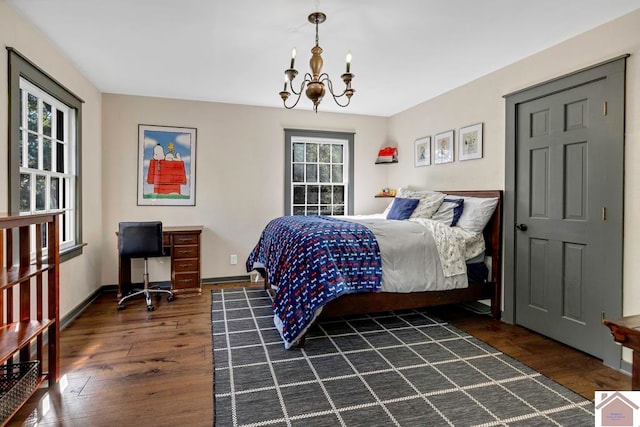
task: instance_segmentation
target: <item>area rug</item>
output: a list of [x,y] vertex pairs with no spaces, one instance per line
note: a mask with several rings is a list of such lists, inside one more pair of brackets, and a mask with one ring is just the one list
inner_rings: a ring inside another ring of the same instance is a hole
[[212,290],[212,321],[214,364],[214,406],[215,426],[367,426],[564,426],[588,426],[594,423],[593,403],[460,330],[431,316],[426,309],[358,316],[320,322],[309,331],[305,347],[286,350],[273,322],[270,295],[263,290],[253,289]]

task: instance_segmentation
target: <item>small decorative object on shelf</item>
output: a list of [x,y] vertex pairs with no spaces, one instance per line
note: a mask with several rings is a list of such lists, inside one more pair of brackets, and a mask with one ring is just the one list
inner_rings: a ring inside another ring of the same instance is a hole
[[384,188],[383,188],[380,193],[376,194],[375,198],[376,197],[380,198],[389,197],[395,197],[396,193],[396,189]]
[[378,156],[375,163],[377,164],[384,163],[398,163],[397,151],[397,147],[386,146],[379,151]]

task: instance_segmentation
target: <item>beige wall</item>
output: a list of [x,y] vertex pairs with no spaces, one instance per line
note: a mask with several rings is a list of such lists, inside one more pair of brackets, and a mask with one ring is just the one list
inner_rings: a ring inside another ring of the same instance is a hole
[[83,223],[83,239],[86,244],[83,255],[61,265],[60,278],[61,287],[60,292],[61,314],[65,315],[78,305],[101,285],[100,274],[102,250],[102,193],[100,180],[101,172],[101,94],[58,50],[51,42],[32,26],[26,22],[9,6],[2,0],[0,0],[0,78],[0,147],[0,212],[6,212],[8,207],[7,167],[8,143],[8,106],[7,71],[8,55],[5,46],[13,47],[85,101],[83,106],[82,149],[83,189],[82,193],[84,218]]
[[[203,225],[202,270],[205,278],[245,275],[244,263],[268,221],[284,213],[284,128],[355,132],[355,213],[381,212],[385,206],[373,197],[386,182],[386,166],[374,165],[377,150],[385,144],[387,118],[307,111],[120,95],[103,94],[103,151],[102,156],[103,236],[104,244],[102,284],[117,283],[116,230],[118,221],[160,219],[166,225]],[[138,124],[197,127],[196,207],[137,206]],[[165,259],[151,260],[151,279],[167,281],[169,268]],[[230,254],[238,254],[238,265],[229,265]],[[140,263],[134,264],[133,275],[139,274]]]
[[640,179],[640,125],[638,121],[640,108],[640,14],[639,10],[516,63],[394,116],[389,119],[389,138],[398,142],[400,152],[410,152],[415,138],[451,129],[458,131],[460,127],[480,122],[484,122],[484,159],[415,168],[404,162],[390,169],[388,185],[394,187],[410,184],[440,189],[504,189],[505,176],[505,108],[504,95],[627,53],[631,54],[627,61],[625,176],[625,221],[623,309],[625,315],[640,313],[640,255],[640,246],[636,243],[640,235]]
[[[640,233],[640,224],[635,220],[640,213],[640,132],[637,118],[640,110],[640,10],[389,118],[255,107],[107,94],[103,95],[44,37],[4,2],[0,0],[0,43],[16,49],[86,101],[83,107],[83,234],[87,245],[82,256],[63,264],[61,270],[61,303],[63,316],[101,285],[117,283],[117,268],[114,232],[120,220],[162,219],[166,224],[201,224],[205,226],[203,242],[203,277],[225,277],[245,274],[243,264],[266,222],[283,213],[284,128],[297,128],[356,132],[355,201],[356,213],[380,212],[386,203],[372,197],[383,186],[397,187],[410,184],[437,189],[504,189],[505,105],[503,95],[629,52],[627,71],[624,282],[624,314],[640,313],[640,265],[634,261],[640,257],[640,247],[634,243]],[[198,129],[196,207],[152,207],[136,205],[137,124],[151,124],[194,127]],[[480,160],[413,168],[413,141],[419,137],[479,122],[484,122],[484,157]],[[0,177],[6,176],[7,154],[7,52],[3,48],[0,55],[0,97]],[[399,146],[400,164],[377,166],[373,164],[378,148],[395,142]],[[8,197],[6,181],[0,181],[0,211],[6,210]],[[155,260],[151,274],[168,275],[167,264]],[[238,254],[238,266],[229,265],[229,254]]]

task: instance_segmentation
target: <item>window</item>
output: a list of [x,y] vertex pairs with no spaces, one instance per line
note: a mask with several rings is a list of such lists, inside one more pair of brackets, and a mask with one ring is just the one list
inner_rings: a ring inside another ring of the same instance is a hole
[[[79,198],[80,192],[80,169],[79,165],[81,101],[51,78],[13,50],[9,48],[10,92],[9,197],[9,212],[33,212],[51,210],[61,210],[60,221],[60,250],[64,260],[81,253],[81,218]],[[43,242],[47,241],[43,235]]]
[[353,213],[353,149],[354,133],[347,133],[294,130],[285,130],[286,148],[285,215],[344,215]]

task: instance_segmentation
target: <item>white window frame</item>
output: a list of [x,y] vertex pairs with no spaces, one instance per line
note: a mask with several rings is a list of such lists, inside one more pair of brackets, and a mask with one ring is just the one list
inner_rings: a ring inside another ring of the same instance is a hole
[[[291,138],[290,150],[292,154],[296,143],[305,144],[328,145],[338,145],[342,147],[342,162],[338,164],[343,166],[342,181],[333,181],[333,168],[329,168],[330,174],[329,181],[325,182],[320,181],[320,172],[318,167],[316,173],[317,181],[307,181],[307,170],[306,165],[311,164],[334,166],[332,160],[328,163],[320,161],[318,152],[318,160],[315,162],[307,162],[306,158],[301,162],[296,162],[292,159],[290,166],[289,180],[290,180],[292,189],[296,186],[303,185],[306,187],[313,185],[320,187],[325,186],[342,186],[344,190],[343,201],[343,213],[338,215],[342,215],[349,210],[349,153],[348,140],[344,139],[304,137],[296,136]],[[305,165],[304,170],[304,182],[294,181],[294,165],[301,164]],[[318,203],[310,205],[305,199],[305,208],[312,206],[318,206],[318,211],[317,215],[326,215],[326,213],[322,213],[321,206],[326,204],[321,203],[321,195],[319,191],[318,198]],[[291,191],[289,203],[291,212],[295,213],[295,207],[300,205],[294,203],[294,191]],[[332,208],[332,215],[336,215],[335,210],[336,205],[333,200],[333,192],[331,204]],[[312,213],[304,213],[307,215],[315,215]]]
[[[28,210],[21,209],[21,212],[37,212],[36,199],[36,176],[46,176],[45,197],[44,211],[55,209],[63,212],[60,217],[60,250],[68,249],[74,245],[76,240],[75,231],[76,169],[76,137],[75,133],[76,125],[75,110],[69,107],[52,96],[21,77],[20,82],[22,101],[21,121],[19,130],[22,136],[22,163],[19,169],[21,175],[26,174],[30,175],[30,201]],[[64,120],[63,141],[57,139],[57,120],[51,119],[51,147],[51,170],[45,170],[43,162],[44,135],[43,122],[45,102],[55,109],[64,113]],[[35,96],[38,100],[37,109],[38,115],[37,132],[28,130],[28,94]],[[29,134],[37,136],[38,146],[38,164],[36,168],[28,167]],[[51,178],[58,178],[58,207],[51,207]],[[63,146],[63,172],[57,172],[57,155],[55,148],[60,142]],[[35,247],[35,237],[32,232],[32,247]],[[66,185],[66,191],[62,190]]]

